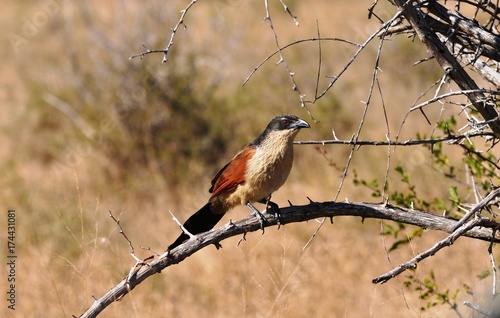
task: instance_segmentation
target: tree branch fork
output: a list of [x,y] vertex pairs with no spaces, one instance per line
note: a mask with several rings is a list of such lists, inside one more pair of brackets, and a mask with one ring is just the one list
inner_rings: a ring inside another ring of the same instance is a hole
[[[476,212],[475,217],[471,217],[470,213],[466,215],[467,220],[458,221],[424,211],[404,208],[385,203],[380,204],[366,203],[324,202],[314,202],[304,205],[281,208],[279,217],[273,214],[265,214],[267,221],[263,227],[280,226],[290,223],[302,222],[319,218],[330,218],[333,224],[333,217],[342,216],[358,216],[363,221],[370,218],[400,222],[421,227],[427,229],[443,231],[451,234],[431,248],[408,262],[397,267],[389,272],[374,279],[372,283],[383,283],[412,267],[422,260],[433,255],[440,249],[446,246],[452,245],[455,240],[462,236],[494,243],[500,242],[500,235],[496,235],[500,223],[481,215],[478,207],[483,208],[500,195],[500,189],[496,189],[482,201],[469,210]],[[143,261],[137,260],[136,264],[131,268],[129,275],[111,289],[99,299],[94,298],[94,302],[80,317],[95,317],[103,310],[113,302],[118,301],[148,277],[155,274],[172,265],[177,264],[206,246],[214,244],[216,247],[220,247],[220,242],[227,238],[239,235],[244,237],[246,233],[261,230],[261,224],[258,218],[251,215],[239,221],[232,221],[218,228],[192,237],[188,241],[174,249],[157,255],[156,259],[150,257]]]

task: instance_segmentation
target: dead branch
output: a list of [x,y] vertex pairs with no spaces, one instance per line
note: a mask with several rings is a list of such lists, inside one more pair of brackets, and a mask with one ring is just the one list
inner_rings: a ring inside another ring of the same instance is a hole
[[338,139],[330,140],[306,141],[295,141],[294,144],[301,145],[309,145],[313,144],[316,145],[339,144],[343,145],[360,146],[404,146],[427,145],[435,145],[435,144],[448,141],[450,143],[459,143],[467,139],[478,137],[484,137],[487,139],[491,139],[495,137],[494,133],[486,132],[478,132],[474,133],[469,133],[458,135],[449,135],[445,137],[439,137],[427,139],[417,139],[413,140],[411,139],[403,141],[390,140],[386,141],[368,140],[342,140]]
[[[472,208],[453,226],[451,235],[440,241],[423,253],[419,254],[409,261],[378,277],[372,280],[373,283],[384,283],[410,268],[415,268],[417,264],[424,259],[434,255],[441,249],[452,244],[460,237],[466,233],[471,229],[477,226],[486,220],[479,215],[479,212],[489,205],[500,193],[500,187],[498,189],[491,191],[489,195],[485,197],[482,201],[478,203]],[[495,235],[496,229],[493,229],[492,236],[493,238]],[[476,216],[475,218],[469,221],[472,215]]]
[[460,237],[465,233],[471,229],[475,227],[481,223],[483,219],[480,217],[476,217],[476,218],[468,222],[462,227],[459,228],[446,238],[438,242],[433,246],[426,251],[419,254],[410,260],[405,263],[400,265],[392,270],[384,274],[373,279],[371,282],[375,284],[380,283],[384,283],[391,279],[395,277],[406,270],[412,268],[416,268],[417,264],[424,259],[434,255],[438,251],[443,248],[451,245]]
[[153,53],[163,53],[162,63],[166,63],[168,60],[168,54],[171,48],[174,44],[174,40],[178,29],[182,24],[186,28],[184,20],[188,12],[191,8],[198,0],[193,0],[184,8],[186,9],[181,10],[181,14],[179,19],[176,25],[171,29],[171,33],[169,41],[165,49],[159,50],[151,50],[146,48],[146,51],[130,56],[129,59],[133,59],[137,57],[143,58],[146,55]]
[[[281,226],[290,223],[302,222],[318,218],[332,218],[338,216],[356,216],[361,217],[362,221],[370,218],[388,220],[414,225],[427,229],[442,231],[452,233],[457,221],[423,211],[403,208],[387,204],[322,202],[311,202],[310,204],[299,206],[292,206],[280,209],[279,223]],[[197,240],[190,240],[171,251],[163,253],[155,260],[148,262],[148,266],[141,267],[130,276],[125,278],[101,297],[95,300],[92,306],[83,313],[80,317],[95,317],[112,303],[122,298],[134,288],[150,276],[160,272],[168,267],[181,262],[201,249],[212,244],[217,245],[226,238],[260,230],[261,226],[258,218],[251,216],[236,222],[231,222],[219,228],[197,235]],[[466,231],[462,231],[460,235],[489,242],[500,242],[500,236],[496,235],[493,229],[499,226],[497,222],[484,218],[480,218]],[[278,218],[273,214],[265,214],[268,222],[263,226],[268,227],[278,225]]]
[[[395,5],[416,32],[421,41],[423,42],[450,79],[451,79],[459,86],[461,90],[468,91],[472,90],[477,91],[479,87],[463,68],[457,59],[440,39],[437,34],[437,30],[433,29],[426,19],[428,14],[423,11],[419,4],[413,2],[402,0],[394,0]],[[474,107],[482,116],[487,121],[493,120],[488,124],[497,137],[500,138],[500,119],[493,103],[487,101],[485,95],[479,92],[465,94],[472,103]],[[440,4],[434,1],[430,1],[428,6],[433,13],[440,16],[440,18],[453,24],[453,29],[450,25],[449,33],[453,34],[455,25],[462,29],[467,28],[468,24],[465,17],[459,17]],[[484,32],[476,32],[476,36],[482,41],[485,41]],[[494,45],[499,37],[494,37],[491,41]],[[467,22],[467,27],[463,24]]]

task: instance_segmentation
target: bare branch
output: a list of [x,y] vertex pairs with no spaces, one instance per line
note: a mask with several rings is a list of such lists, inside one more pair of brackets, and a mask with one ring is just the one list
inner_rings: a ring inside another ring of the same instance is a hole
[[[474,52],[470,52],[465,51],[463,46],[458,43],[453,43],[446,40],[446,45],[450,51],[454,53],[461,62],[475,71],[479,74],[485,79],[489,82],[493,84],[498,89],[500,89],[500,73],[496,70],[492,68],[489,64],[484,61]],[[438,34],[439,38],[444,42],[446,38],[442,35]]]
[[189,236],[190,239],[195,239],[196,237],[196,236],[189,232],[182,224],[174,215],[171,211],[168,212],[171,214],[172,218],[177,225],[179,226],[183,233],[184,233]]
[[187,13],[191,7],[198,1],[196,0],[192,0],[186,7],[185,9],[181,10],[181,15],[178,22],[177,23],[171,30],[171,34],[170,39],[165,49],[161,50],[150,50],[146,48],[146,51],[143,52],[135,55],[130,56],[129,59],[133,59],[137,57],[143,58],[146,55],[153,53],[163,53],[164,55],[162,61],[162,63],[166,63],[168,60],[168,54],[171,48],[174,44],[174,39],[177,31],[180,26],[182,25],[186,28],[184,21],[185,18]]
[[[428,229],[437,230],[464,236],[489,242],[500,242],[500,237],[494,236],[492,228],[496,228],[499,224],[491,220],[485,219],[475,219],[465,227],[461,227],[457,233],[452,231],[457,221],[423,211],[403,208],[385,204],[322,202],[313,202],[303,206],[293,206],[280,209],[279,219],[273,214],[266,214],[267,223],[263,226],[267,227],[305,221],[325,217],[332,218],[336,216],[359,216],[362,220],[370,218],[390,220],[418,226]],[[212,244],[218,245],[221,240],[231,237],[260,230],[261,226],[258,218],[251,216],[236,222],[231,222],[219,228],[197,235],[197,240],[189,240],[171,251],[163,253],[156,260],[148,262],[148,266],[141,267],[130,277],[125,278],[101,297],[95,300],[93,304],[81,317],[95,317],[113,302],[120,299],[139,284],[152,275],[160,272],[167,267],[181,262],[201,249]]]
[[449,141],[459,142],[460,141],[468,138],[481,137],[493,138],[496,136],[492,133],[488,132],[477,132],[475,133],[469,133],[458,135],[449,135],[445,137],[426,139],[415,140],[397,141],[385,141],[363,140],[341,140],[337,139],[331,140],[309,141],[295,141],[294,144],[301,145],[310,145],[312,144],[317,145],[338,144],[356,146],[388,146],[386,145],[395,146],[408,146],[423,145],[427,144],[432,145],[442,142]]
[[497,317],[492,313],[490,312],[485,310],[479,306],[471,303],[468,301],[464,301],[464,305],[471,308],[481,314],[487,317],[492,317],[490,318]]
[[[445,239],[438,242],[432,247],[426,251],[418,255],[406,263],[402,264],[385,274],[373,279],[372,283],[384,283],[410,268],[414,268],[421,261],[428,257],[432,256],[444,247],[452,245],[454,241],[481,223],[486,219],[481,217],[478,213],[493,201],[500,193],[500,188],[493,191],[480,202],[470,209],[468,213],[454,225],[452,229],[453,233]],[[496,233],[496,228],[494,228],[492,234],[492,239]],[[475,214],[477,215],[474,219],[469,221],[470,217]]]
[[96,131],[90,126],[87,123],[70,104],[60,99],[56,96],[52,94],[48,93],[44,93],[43,98],[48,104],[54,107],[66,115],[80,130],[88,139],[93,139],[96,135]]
[[119,228],[119,232],[125,239],[128,242],[131,253],[131,255],[135,260],[136,261],[135,265],[130,268],[129,274],[126,281],[129,282],[130,279],[133,275],[136,269],[148,264],[147,261],[155,257],[148,257],[147,259],[143,260],[139,259],[135,254],[135,251],[132,243],[124,231],[121,225],[120,220],[116,219],[110,210],[109,209],[109,214],[113,221],[117,224]]
[[497,196],[500,196],[500,188],[497,188],[489,193],[483,200],[475,205],[474,208],[470,209],[457,223],[453,229],[454,231],[457,229],[470,219],[471,216],[477,213],[478,213],[491,203],[490,202],[494,200]]
[[[282,54],[281,49],[276,31],[270,14],[268,0],[265,1],[266,16],[264,20],[268,21],[272,32],[274,37],[275,43],[279,56],[279,61],[275,64],[283,64],[289,76],[292,83],[292,90],[298,93],[300,103],[302,108],[306,109],[308,113],[312,119],[312,114],[308,108],[305,104],[304,99],[305,95],[302,94],[300,89],[295,79],[295,72],[293,72]],[[298,24],[294,17],[288,9],[288,7],[281,0],[281,2],[285,7],[285,11],[289,12],[289,13],[295,21],[298,27]]]
[[298,28],[299,24],[299,23],[296,16],[293,14],[292,13],[289,8],[283,0],[280,0],[281,4],[282,4],[285,11],[286,12],[288,13],[295,23],[295,24]]
[[411,268],[415,268],[419,262],[431,256],[435,255],[436,252],[445,247],[453,244],[458,238],[462,236],[471,229],[479,225],[484,219],[477,217],[470,221],[465,225],[458,229],[445,239],[438,242],[428,250],[418,255],[409,261],[405,263],[400,265],[392,270],[384,274],[373,279],[371,282],[375,284],[380,283],[384,283],[400,274],[406,270]]
[[278,49],[272,53],[267,56],[263,61],[258,64],[246,78],[241,86],[245,86],[246,84],[257,71],[268,61],[273,57],[283,51],[295,45],[307,42],[322,41],[336,41],[346,43],[357,47],[361,47],[361,45],[351,41],[340,38],[332,37],[315,37],[311,38],[303,39],[294,41]]
[[[490,258],[492,269],[492,277],[493,275],[492,284],[492,296],[495,296],[497,293],[497,271],[496,262],[493,253],[493,242],[490,242],[490,244],[488,248],[488,253]],[[494,237],[496,233],[497,230],[495,228],[492,237]]]
[[374,38],[386,32],[387,28],[392,25],[395,21],[399,19],[401,15],[401,11],[398,11],[393,17],[382,25],[379,29],[369,36],[365,42],[359,46],[357,51],[353,55],[350,60],[346,63],[342,70],[335,76],[332,76],[332,79],[323,92],[316,96],[314,100],[309,102],[313,103],[317,100],[323,97],[342,75],[349,68],[359,55],[368,45]]
[[466,95],[474,93],[478,93],[496,95],[500,95],[500,91],[485,89],[476,89],[472,90],[465,90],[455,91],[439,95],[440,96],[437,95],[430,99],[418,105],[411,107],[409,111],[410,112],[420,109],[430,104],[448,97],[460,95]]
[[[437,35],[426,22],[426,14],[419,9],[413,2],[402,0],[394,0],[396,7],[401,10],[404,16],[416,32],[421,41],[425,44],[431,53],[443,69],[454,82],[464,91],[477,91],[479,88],[472,78],[468,75],[453,55],[448,49],[439,39]],[[466,94],[476,110],[482,115],[485,120],[494,120],[489,125],[496,136],[500,138],[500,119],[494,104],[486,102],[484,94],[475,92]],[[454,19],[450,15],[449,11],[441,5],[434,1],[430,1],[429,5],[434,7],[436,10],[447,11],[449,19]],[[461,23],[458,20],[454,22]]]

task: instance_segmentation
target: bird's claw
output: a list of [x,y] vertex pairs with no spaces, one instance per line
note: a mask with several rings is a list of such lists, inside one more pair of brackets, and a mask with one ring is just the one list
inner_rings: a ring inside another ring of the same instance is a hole
[[280,210],[278,204],[268,200],[266,203],[266,210],[272,212],[277,219],[277,224],[279,225],[281,224],[280,219],[281,219],[281,215]]
[[262,233],[263,235],[265,231],[264,230],[264,226],[266,222],[267,224],[267,220],[265,216],[257,210],[255,211],[257,212],[255,216],[258,217],[260,225],[261,231],[262,229]]
[[247,206],[252,210],[254,215],[259,219],[260,227],[264,235],[264,226],[266,222],[267,224],[267,220],[264,215],[249,202],[247,202]]

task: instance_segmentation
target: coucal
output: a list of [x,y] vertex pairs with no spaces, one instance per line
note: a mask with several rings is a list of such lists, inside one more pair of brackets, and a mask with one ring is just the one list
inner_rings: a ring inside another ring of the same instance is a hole
[[[260,136],[237,153],[235,157],[220,170],[213,179],[209,190],[211,196],[207,204],[189,218],[183,225],[184,229],[192,234],[198,234],[212,229],[228,210],[238,205],[247,205],[255,214],[261,218],[261,225],[265,219],[251,203],[256,202],[263,203],[277,211],[278,206],[270,200],[272,193],[282,186],[290,173],[293,161],[293,140],[301,128],[311,128],[307,122],[293,115],[281,115],[272,119]],[[184,231],[167,249],[171,250],[190,238]]]

